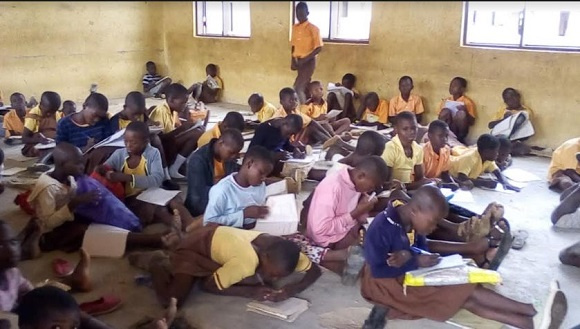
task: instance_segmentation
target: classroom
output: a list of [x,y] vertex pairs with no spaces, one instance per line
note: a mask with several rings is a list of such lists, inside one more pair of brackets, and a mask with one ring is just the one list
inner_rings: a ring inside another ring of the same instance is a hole
[[0,201],[0,328],[162,329],[171,328],[322,328],[327,329],[432,328],[580,328],[580,252],[580,99],[575,87],[580,85],[580,6],[573,2],[511,2],[217,1],[92,2],[50,1],[46,2],[0,2],[0,39],[5,47],[0,57]]

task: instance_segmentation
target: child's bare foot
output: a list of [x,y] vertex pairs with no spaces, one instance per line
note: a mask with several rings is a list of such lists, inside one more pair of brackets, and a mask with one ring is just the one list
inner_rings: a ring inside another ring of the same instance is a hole
[[194,218],[192,222],[186,227],[185,232],[188,233],[193,231],[203,226],[203,216],[199,216],[195,218]]
[[161,239],[162,245],[164,249],[171,250],[175,249],[181,240],[181,236],[180,234],[173,231],[169,233],[162,236]]
[[332,137],[325,142],[324,142],[322,147],[324,151],[325,150],[329,148],[339,142],[342,141],[340,137],[341,136],[336,135]]
[[26,229],[28,232],[26,239],[22,242],[22,259],[24,260],[35,259],[41,256],[41,252],[39,242],[41,237],[43,233],[43,226],[41,221],[36,218],[32,218],[27,225]]
[[173,209],[173,215],[172,230],[174,230],[177,232],[175,233],[181,234],[182,228],[183,230],[183,225],[179,210],[177,209]]
[[154,250],[156,251],[134,252],[128,255],[128,260],[131,265],[145,271],[149,271],[150,265],[154,262],[160,261],[168,256],[161,250]]
[[92,283],[90,279],[90,265],[91,261],[90,256],[84,249],[80,249],[79,253],[80,259],[72,274],[64,279],[75,291],[83,292],[87,292],[92,290]]
[[348,142],[353,138],[352,134],[348,133],[350,132],[346,132],[344,133],[343,133],[341,137],[343,141]]
[[167,324],[169,328],[170,327],[175,319],[177,312],[177,299],[175,298],[171,298],[168,306],[165,313],[163,321],[164,319],[166,323]]

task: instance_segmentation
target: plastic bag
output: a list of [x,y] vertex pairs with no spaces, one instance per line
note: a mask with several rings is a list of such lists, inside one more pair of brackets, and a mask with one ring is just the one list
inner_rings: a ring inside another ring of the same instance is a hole
[[469,260],[467,264],[463,266],[438,270],[416,276],[411,272],[407,272],[405,275],[403,286],[439,286],[465,284],[475,284],[479,283],[498,284],[502,282],[501,276],[498,272],[490,270],[478,268],[473,261]]
[[95,190],[100,192],[101,198],[98,203],[90,203],[77,206],[75,213],[88,219],[93,223],[103,224],[125,229],[134,232],[142,231],[142,227],[139,218],[132,212],[110,191],[96,180],[87,176],[83,176],[77,180],[77,195],[86,193]]

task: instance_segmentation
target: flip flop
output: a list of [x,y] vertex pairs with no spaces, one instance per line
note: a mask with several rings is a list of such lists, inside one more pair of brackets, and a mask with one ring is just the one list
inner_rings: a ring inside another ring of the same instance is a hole
[[511,247],[513,242],[513,238],[510,232],[506,231],[503,236],[498,247],[497,253],[495,255],[491,260],[484,260],[489,262],[489,267],[487,269],[497,271],[503,260],[507,255]]
[[79,308],[86,313],[92,316],[107,314],[112,312],[118,309],[122,304],[121,299],[113,295],[106,295],[93,301],[80,304]]
[[68,276],[72,274],[74,270],[70,263],[66,260],[61,258],[57,258],[52,261],[52,265],[53,273],[54,271],[56,277],[60,278]]
[[514,240],[512,245],[512,249],[516,250],[520,250],[524,247],[529,234],[527,231],[523,230],[518,230],[513,233]]

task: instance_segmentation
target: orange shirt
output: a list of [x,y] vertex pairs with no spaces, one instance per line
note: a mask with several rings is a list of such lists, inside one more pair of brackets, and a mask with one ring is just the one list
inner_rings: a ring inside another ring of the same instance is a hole
[[22,134],[24,127],[24,123],[20,118],[17,113],[14,109],[8,112],[4,117],[3,122],[3,126],[5,130],[5,137],[10,137],[10,131],[14,131],[20,135],[23,135]]
[[464,95],[460,97],[456,100],[453,99],[453,96],[449,96],[448,98],[442,100],[441,105],[440,103],[439,113],[445,106],[445,102],[448,101],[455,101],[464,103],[465,106],[468,113],[474,118],[476,118],[476,107],[474,103],[471,99]]
[[430,142],[427,142],[423,147],[423,156],[424,176],[427,178],[439,178],[443,172],[449,171],[450,167],[450,158],[451,152],[450,148],[446,146],[440,150],[439,154],[435,153],[432,146]]
[[385,124],[388,122],[389,110],[389,104],[387,100],[381,99],[374,113],[367,108],[362,115],[361,120],[366,121],[371,123],[378,122]]
[[[292,114],[296,114],[302,117],[303,121],[303,129],[307,127],[311,122],[313,120],[309,116],[302,112],[297,109],[295,109],[292,113]],[[281,107],[277,109],[272,118],[283,118],[287,116],[288,115],[284,109],[285,108]]]
[[322,115],[323,114],[327,114],[328,111],[327,106],[327,102],[323,100],[323,104],[316,104],[312,103],[300,105],[300,112],[301,112],[305,114],[311,118],[315,119]]
[[400,113],[405,111],[412,112],[416,114],[420,114],[424,112],[424,109],[421,97],[413,94],[410,95],[407,103],[403,98],[399,92],[399,95],[391,99],[389,105],[389,116],[393,117]]
[[296,58],[303,58],[307,56],[318,47],[322,47],[323,43],[318,27],[312,24],[308,20],[303,23],[293,24],[292,31],[291,44],[294,48],[292,56]]
[[225,171],[223,162],[220,162],[214,159],[214,183],[216,183],[220,181],[225,175]]

